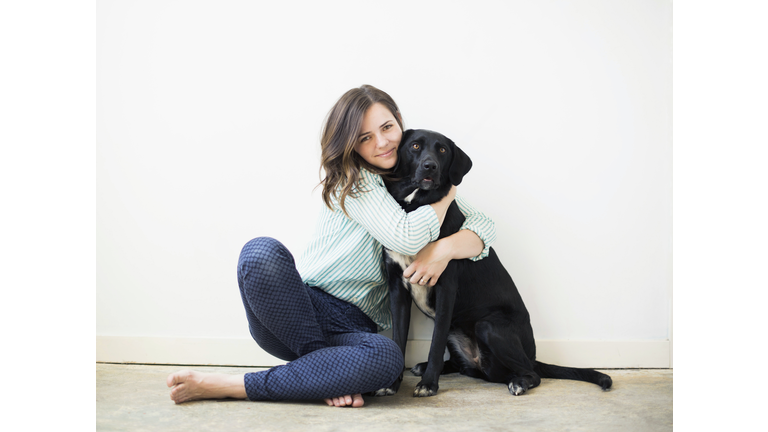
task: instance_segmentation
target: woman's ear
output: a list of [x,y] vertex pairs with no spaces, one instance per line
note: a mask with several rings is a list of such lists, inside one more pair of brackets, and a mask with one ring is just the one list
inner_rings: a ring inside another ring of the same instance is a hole
[[458,186],[463,179],[464,175],[468,173],[472,166],[472,162],[468,155],[461,150],[452,140],[448,139],[448,141],[451,145],[453,149],[453,158],[449,170],[449,179],[453,185]]

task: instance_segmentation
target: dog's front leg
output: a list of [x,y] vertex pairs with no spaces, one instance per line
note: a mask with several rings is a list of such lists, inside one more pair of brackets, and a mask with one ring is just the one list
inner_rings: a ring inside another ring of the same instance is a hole
[[[388,266],[388,280],[392,318],[392,333],[393,341],[397,344],[405,359],[405,353],[410,320],[410,315],[412,300],[410,293],[404,285],[402,274],[403,270],[396,264],[389,263]],[[388,387],[377,390],[373,395],[382,396],[394,395],[398,391],[403,379],[403,373]]]
[[444,366],[444,356],[458,287],[455,266],[451,262],[441,276],[434,288],[436,294],[434,330],[426,369],[423,374],[421,380],[414,389],[413,397],[424,397],[436,395],[439,387],[439,378]]

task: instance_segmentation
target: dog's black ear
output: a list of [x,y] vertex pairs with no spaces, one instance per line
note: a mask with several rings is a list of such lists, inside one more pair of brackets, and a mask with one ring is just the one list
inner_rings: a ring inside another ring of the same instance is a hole
[[452,184],[457,186],[462,182],[463,178],[470,170],[472,166],[472,162],[468,155],[455,145],[452,140],[448,139],[453,148],[453,159],[449,171],[449,177]]
[[407,141],[414,131],[413,129],[409,129],[404,131],[402,135],[398,149],[398,155],[397,160],[392,172],[396,173],[400,167],[402,158],[401,155],[401,149],[406,147],[404,145]]

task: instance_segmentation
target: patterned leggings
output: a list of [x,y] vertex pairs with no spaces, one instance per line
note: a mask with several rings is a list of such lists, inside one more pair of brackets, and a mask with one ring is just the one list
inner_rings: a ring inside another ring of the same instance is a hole
[[303,283],[296,269],[293,256],[279,241],[261,236],[247,243],[241,253],[238,266],[238,281],[251,335],[265,351],[290,363],[259,372],[245,374],[245,387],[249,400],[294,400],[321,399],[374,391],[392,384],[403,370],[404,363],[400,350],[393,341],[376,333],[377,325],[357,307]]

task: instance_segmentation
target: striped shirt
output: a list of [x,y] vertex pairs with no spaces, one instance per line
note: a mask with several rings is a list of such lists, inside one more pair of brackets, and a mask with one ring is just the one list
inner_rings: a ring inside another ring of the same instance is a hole
[[[358,188],[364,192],[353,197],[349,194],[344,204],[349,217],[342,212],[337,200],[333,199],[334,210],[323,205],[314,236],[307,248],[298,260],[297,268],[305,284],[317,287],[334,296],[357,306],[382,329],[391,328],[391,316],[387,283],[382,253],[382,245],[393,251],[406,255],[414,256],[428,243],[439,239],[440,226],[436,213],[429,204],[407,214],[388,192],[381,177],[362,168]],[[485,247],[481,254],[469,259],[478,260],[487,256],[490,247],[496,237],[495,225],[491,219],[471,206],[457,195],[455,200],[466,219],[461,229],[468,229],[476,233],[484,243]]]

